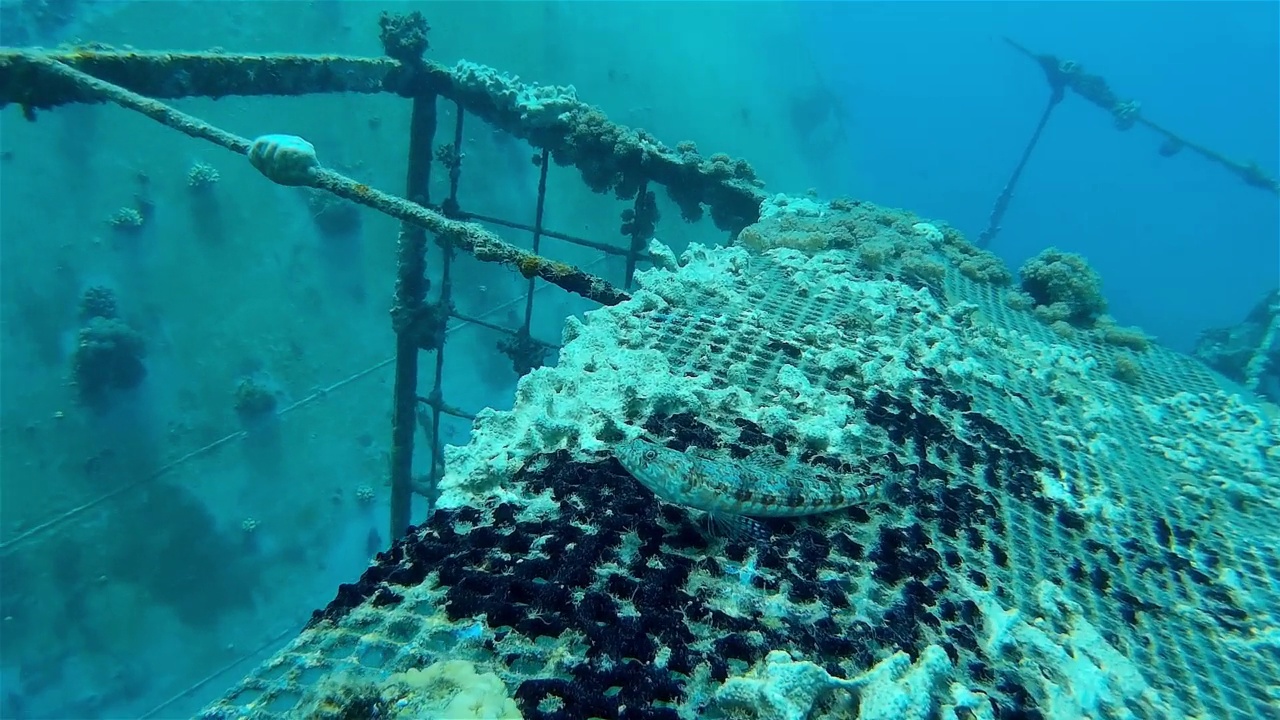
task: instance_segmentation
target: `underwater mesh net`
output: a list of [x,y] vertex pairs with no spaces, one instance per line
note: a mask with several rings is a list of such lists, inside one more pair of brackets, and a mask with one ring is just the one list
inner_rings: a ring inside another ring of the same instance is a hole
[[[932,271],[891,248],[918,247],[908,221],[851,220],[890,248],[885,257],[850,246],[809,251],[777,247],[799,220],[768,214],[754,230],[760,248],[693,249],[670,267],[642,273],[640,294],[568,327],[559,367],[538,369],[523,381],[512,412],[480,414],[472,444],[450,455],[445,503],[336,597],[298,638],[205,711],[208,718],[396,716],[412,695],[401,672],[459,659],[498,676],[514,701],[489,717],[600,718],[757,717],[1275,718],[1279,701],[1276,609],[1280,604],[1278,432],[1274,418],[1192,359],[1155,346],[1132,352],[1085,332],[1066,334],[1007,302],[1006,288],[940,259]],[[766,456],[828,477],[884,480],[875,498],[847,510],[792,519],[762,519],[766,540],[710,534],[695,513],[658,499],[623,471],[608,446],[640,432],[653,442],[730,467]],[[827,207],[806,234],[842,218]],[[1137,364],[1117,379],[1122,356]]]

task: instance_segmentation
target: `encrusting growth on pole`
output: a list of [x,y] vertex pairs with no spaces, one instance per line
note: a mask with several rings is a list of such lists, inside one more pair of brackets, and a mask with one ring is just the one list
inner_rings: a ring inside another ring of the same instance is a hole
[[[588,298],[605,305],[613,305],[628,299],[628,295],[608,282],[569,265],[524,252],[478,226],[451,220],[429,209],[370,187],[320,165],[309,142],[292,136],[270,135],[258,139],[273,144],[284,138],[293,138],[283,144],[291,154],[287,163],[301,162],[296,155],[303,146],[310,147],[311,160],[306,174],[291,174],[274,167],[270,172],[261,169],[266,177],[281,184],[318,188],[442,235],[448,235],[460,249],[469,252],[482,261],[502,263],[516,269],[527,277],[539,277],[568,291]],[[207,140],[239,154],[248,156],[254,142],[225,131],[159,102],[98,79],[61,63],[34,53],[22,53],[33,65],[62,79],[76,83],[84,92],[141,113],[189,136]],[[281,148],[274,147],[260,152],[277,153]]]
[[1033,59],[1052,77],[1057,76],[1064,85],[1082,98],[1112,114],[1117,128],[1125,131],[1137,124],[1145,126],[1164,136],[1165,140],[1159,148],[1159,155],[1169,157],[1186,148],[1225,168],[1242,179],[1247,184],[1280,195],[1280,181],[1269,175],[1255,162],[1244,163],[1230,159],[1224,155],[1192,141],[1141,115],[1141,104],[1135,100],[1122,100],[1110,87],[1103,77],[1086,72],[1080,64],[1048,54],[1036,54],[1013,40],[1005,38],[1005,42],[1021,53]]
[[1165,139],[1158,151],[1162,157],[1171,157],[1186,148],[1224,167],[1242,179],[1246,184],[1280,194],[1280,182],[1270,176],[1256,163],[1240,163],[1183,137],[1141,116],[1141,104],[1135,100],[1122,100],[1101,76],[1085,72],[1079,63],[1060,59],[1050,54],[1036,54],[1010,38],[1004,41],[1016,50],[1035,61],[1044,72],[1051,89],[1051,95],[1038,123],[1015,168],[993,207],[987,226],[975,241],[979,248],[988,248],[1001,229],[1000,223],[1011,201],[1017,184],[1041,136],[1054,109],[1061,103],[1067,89],[1111,114],[1117,129],[1124,131],[1141,124],[1163,135]]

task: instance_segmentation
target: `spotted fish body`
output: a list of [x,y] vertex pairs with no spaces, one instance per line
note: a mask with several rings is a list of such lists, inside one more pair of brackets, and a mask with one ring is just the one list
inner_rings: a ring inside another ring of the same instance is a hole
[[616,449],[616,456],[623,467],[641,483],[663,500],[709,513],[762,518],[798,517],[835,511],[864,502],[873,494],[867,487],[848,487],[819,474],[807,466],[796,464],[777,466],[711,459],[692,451],[681,452],[641,439],[623,442]]

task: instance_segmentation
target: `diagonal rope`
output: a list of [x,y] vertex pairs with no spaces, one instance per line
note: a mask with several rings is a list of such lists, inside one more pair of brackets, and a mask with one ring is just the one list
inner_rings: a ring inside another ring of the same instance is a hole
[[[242,430],[234,432],[171,461],[144,477],[72,508],[21,533],[0,543],[0,555],[9,553],[13,548],[119,496],[156,481],[190,461],[206,456],[224,446],[246,437],[248,433]],[[320,388],[303,398],[280,409],[276,415],[282,416],[327,396],[339,389],[392,364],[395,357],[389,357],[331,384]],[[480,318],[490,317],[525,300],[522,294],[480,313]],[[465,321],[448,326],[445,334],[450,334],[468,327],[471,323]],[[608,256],[603,256],[586,265],[590,267],[605,262]],[[542,285],[535,292],[545,291],[549,286]]]
[[[418,204],[383,192],[329,169],[315,168],[307,184],[448,238],[456,248],[466,251],[481,261],[507,265],[529,278],[537,277],[569,291],[605,305],[614,305],[628,299],[629,295],[603,279],[586,273],[578,268],[523,251],[477,225],[453,220]],[[74,84],[85,93],[140,113],[191,137],[206,140],[243,156],[248,156],[253,142],[161,103],[85,73],[42,53],[23,51],[14,56],[14,62],[22,62],[58,80]]]

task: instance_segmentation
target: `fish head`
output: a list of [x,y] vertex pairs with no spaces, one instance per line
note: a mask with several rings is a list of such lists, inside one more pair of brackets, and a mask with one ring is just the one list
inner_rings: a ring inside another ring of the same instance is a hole
[[658,446],[646,440],[637,438],[619,444],[615,449],[615,455],[624,468],[633,474],[645,471],[660,460],[660,452]]

